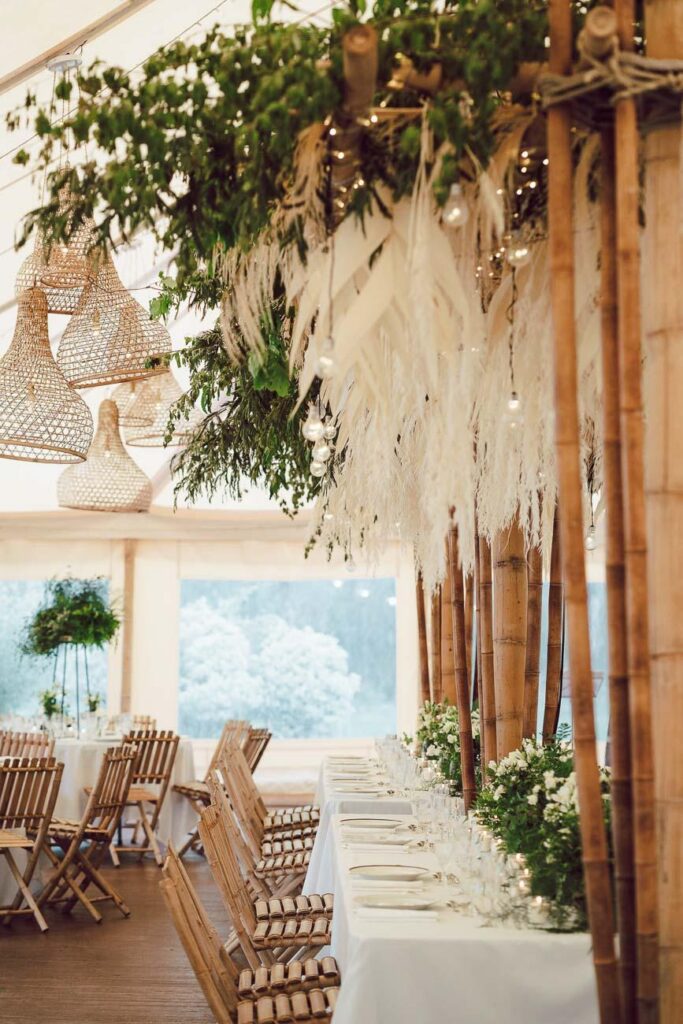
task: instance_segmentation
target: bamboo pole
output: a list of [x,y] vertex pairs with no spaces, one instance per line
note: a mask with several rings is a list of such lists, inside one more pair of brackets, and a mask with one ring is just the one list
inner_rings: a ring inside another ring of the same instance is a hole
[[456,704],[455,664],[454,655],[453,618],[451,611],[452,600],[450,575],[448,567],[448,543],[446,538],[444,545],[446,553],[446,571],[441,590],[442,609],[441,622],[441,660],[442,698],[452,705]]
[[616,245],[615,226],[616,214],[613,128],[607,128],[601,136],[601,293],[603,416],[603,467],[606,514],[606,548],[605,552],[607,603],[610,718],[610,762],[612,770],[612,827],[615,869],[615,890],[619,940],[619,968],[623,1024],[635,1024],[637,1019],[636,1000],[635,891],[634,887],[633,832],[629,721],[629,686],[626,652],[626,623],[622,480],[618,382],[619,376],[619,359],[617,333],[617,288],[615,250]]
[[545,697],[542,736],[545,743],[556,733],[559,714],[562,686],[564,589],[562,579],[562,565],[561,538],[559,520],[559,507],[556,503],[554,515],[549,582],[547,652]]
[[472,704],[477,703],[480,713],[480,724],[481,722],[481,616],[480,593],[480,559],[478,539],[475,534],[474,590],[474,626],[475,652],[474,656],[475,666]]
[[[679,1024],[683,1019],[683,744],[680,737],[683,718],[683,523],[683,338],[683,238],[680,227],[683,220],[681,122],[654,125],[645,138],[645,208],[644,261],[647,301],[645,305],[645,404],[647,420],[645,459],[650,594],[654,597],[650,609],[650,646],[655,744],[655,780],[658,835],[660,955],[660,1018],[663,1024]],[[661,0],[644,6],[648,57],[683,59],[683,6],[679,0]]]
[[419,663],[420,671],[420,695],[422,703],[430,700],[430,686],[429,663],[424,588],[422,576],[418,571],[416,578],[416,600],[418,631]]
[[442,612],[441,587],[436,587],[432,593],[430,622],[431,634],[431,691],[432,701],[439,703],[442,699],[441,639],[441,624]]
[[538,713],[538,707],[542,596],[542,555],[539,547],[534,546],[529,549],[527,556],[528,593],[527,618],[526,656],[524,692],[523,736],[530,738],[536,736]]
[[494,538],[492,553],[493,567],[493,636],[497,753],[498,759],[520,746],[523,738],[523,719],[527,621],[527,572],[524,537],[519,521],[515,520],[507,530],[498,532]]
[[457,527],[452,523],[448,535],[448,559],[451,588],[451,609],[452,613],[456,692],[458,714],[464,809],[469,810],[476,795],[476,791],[469,683],[467,676],[463,576],[459,561],[458,538]]
[[[621,97],[615,106],[616,216],[620,420],[622,473],[624,494],[624,548],[626,571],[626,607],[634,835],[634,852],[636,887],[637,996],[639,1024],[653,1024],[658,1018],[658,948],[657,853],[654,794],[654,763],[648,633],[647,544],[644,480],[644,426],[641,387],[641,346],[639,216],[639,138],[635,99]],[[621,48],[632,51],[634,11],[631,0],[614,0]]]
[[[563,104],[548,110],[548,203],[551,301],[553,318],[555,444],[562,515],[560,521],[563,572],[567,613],[576,779],[579,799],[583,865],[601,1024],[612,1024],[621,1017],[615,948],[610,876],[596,748],[583,537],[579,418],[577,394],[577,358],[574,313],[575,298],[572,209],[571,199],[573,182],[570,106]],[[556,74],[567,74],[571,68],[573,42],[570,0],[549,0],[550,70]]]
[[122,663],[120,709],[121,713],[130,713],[132,704],[133,648],[134,620],[135,578],[135,562],[137,542],[132,539],[125,539],[124,545],[123,601],[122,622]]
[[335,115],[335,150],[337,155],[332,164],[332,189],[335,194],[352,183],[356,178],[362,134],[365,130],[361,122],[368,117],[376,91],[378,63],[378,38],[375,28],[368,24],[357,24],[348,29],[342,38],[342,53],[344,84],[344,97],[342,105]]
[[481,535],[478,539],[480,580],[481,640],[481,668],[482,680],[480,694],[480,713],[482,741],[486,759],[481,763],[487,765],[491,761],[497,759],[497,746],[495,704],[493,636],[491,547],[488,540]]
[[473,576],[470,574],[464,578],[464,602],[465,624],[466,662],[466,666],[468,686],[472,687],[473,672],[472,649],[473,627]]

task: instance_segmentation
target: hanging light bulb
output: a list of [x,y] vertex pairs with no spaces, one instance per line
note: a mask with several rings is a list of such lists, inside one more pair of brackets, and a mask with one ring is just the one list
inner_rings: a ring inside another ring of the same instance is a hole
[[508,246],[506,253],[507,260],[510,266],[517,268],[527,265],[531,259],[531,249],[525,242],[520,239],[513,239]]
[[326,511],[323,515],[323,520],[326,522],[330,522],[334,520],[334,513],[330,512],[331,511]]
[[312,442],[316,442],[322,438],[324,433],[324,429],[322,421],[315,407],[312,404],[309,408],[307,419],[302,426],[302,433],[305,439]]
[[596,531],[595,527],[592,523],[588,531],[585,541],[585,546],[588,551],[593,551],[597,546]]
[[314,460],[321,462],[326,462],[330,457],[332,453],[332,448],[326,443],[325,439],[321,439],[315,443],[311,453]]
[[356,571],[356,565],[352,554],[348,554],[350,555],[346,561],[346,570],[350,575]]
[[324,462],[321,462],[313,458],[310,465],[310,469],[311,473],[314,477],[319,478],[325,475],[326,471],[326,466]]
[[469,210],[461,187],[459,183],[455,183],[451,185],[449,196],[443,209],[442,219],[446,225],[453,228],[458,228],[467,223],[469,216]]
[[329,379],[333,377],[336,369],[334,354],[334,340],[331,336],[327,336],[322,343],[316,367],[316,375],[322,379]]
[[523,413],[522,402],[517,392],[513,388],[507,401],[504,418],[511,430],[520,426],[523,422],[524,417]]
[[335,425],[331,422],[327,422],[329,423],[324,424],[324,429],[323,434],[324,438],[328,440],[332,440],[336,437],[337,429]]

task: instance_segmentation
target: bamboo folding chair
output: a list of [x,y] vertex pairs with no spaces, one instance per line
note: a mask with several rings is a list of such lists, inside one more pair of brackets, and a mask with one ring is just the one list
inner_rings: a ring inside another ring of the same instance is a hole
[[134,715],[132,721],[132,727],[134,731],[151,731],[156,730],[157,725],[157,721],[155,717],[148,715]]
[[238,858],[232,846],[224,812],[213,804],[202,811],[199,829],[209,865],[230,917],[238,940],[248,964],[252,969],[309,955],[329,944],[333,899],[331,895],[276,899],[263,896],[254,900],[242,875]]
[[48,758],[52,757],[55,739],[44,732],[26,732],[0,731],[0,757],[35,758]]
[[[241,746],[250,733],[250,727],[247,722],[239,720],[228,720],[224,726],[215,748],[207,771],[203,780],[194,780],[190,782],[175,784],[172,790],[190,801],[199,819],[202,809],[209,804],[210,798],[207,782],[210,775],[218,763],[226,746],[233,743]],[[187,839],[178,852],[178,856],[182,858],[188,850],[192,848],[196,849],[200,847],[197,825],[189,833]]]
[[242,751],[232,746],[228,748],[233,757],[233,769],[237,774],[242,792],[255,821],[259,822],[259,829],[264,835],[290,831],[298,831],[308,835],[314,833],[319,823],[320,814],[319,809],[313,805],[300,805],[280,811],[270,811],[265,804]]
[[[64,766],[53,758],[13,759],[0,766],[0,853],[6,861],[17,886],[17,895],[12,906],[0,907],[0,915],[6,925],[14,915],[31,913],[43,933],[48,926],[30,889],[30,884],[37,865],[59,790]],[[13,856],[14,850],[24,851],[29,859],[22,874]]]
[[[141,731],[129,733],[123,740],[123,746],[134,744],[137,754],[132,783],[126,801],[126,807],[137,807],[138,818],[127,822],[121,821],[119,827],[119,842],[112,841],[110,848],[111,859],[116,867],[120,866],[119,853],[124,852],[136,852],[142,860],[146,854],[152,853],[158,865],[162,867],[163,857],[156,834],[159,818],[169,786],[179,743],[179,736],[170,731]],[[121,831],[126,828],[132,829],[133,833],[130,845],[122,842]],[[138,833],[142,832],[143,842],[137,843]],[[146,805],[151,806],[151,813],[147,812]]]
[[281,855],[267,866],[272,870],[267,870],[260,849],[255,852],[247,839],[246,830],[242,828],[239,813],[231,802],[230,787],[225,785],[225,769],[214,771],[209,782],[212,805],[216,807],[223,827],[228,833],[231,847],[237,858],[249,892],[254,899],[284,898],[300,892],[305,876],[306,866],[302,865],[299,858]]
[[[131,912],[119,894],[98,869],[107,853],[125,807],[138,754],[134,745],[110,747],[105,753],[96,784],[91,791],[84,814],[79,822],[55,817],[49,825],[44,849],[56,870],[38,897],[38,906],[65,903],[64,911],[69,913],[79,902],[98,924],[103,920],[94,903],[111,900],[126,918]],[[100,891],[100,895],[92,896],[85,895],[92,884]],[[61,859],[54,848],[61,848]]]
[[217,1024],[277,1024],[296,1021],[300,1024],[311,1024],[333,1014],[340,977],[333,957],[274,965],[270,967],[248,968],[239,972],[232,960],[224,955],[220,941],[178,855],[170,846],[160,885],[178,935]]
[[250,727],[245,741],[242,747],[244,755],[251,773],[253,774],[261,759],[273,735],[266,729],[255,729]]

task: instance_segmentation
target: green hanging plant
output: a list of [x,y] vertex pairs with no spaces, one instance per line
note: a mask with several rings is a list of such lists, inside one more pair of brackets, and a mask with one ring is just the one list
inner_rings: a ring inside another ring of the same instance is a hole
[[55,656],[61,645],[66,644],[77,646],[102,648],[114,638],[120,626],[120,619],[107,600],[104,581],[99,579],[91,580],[50,580],[46,586],[44,604],[26,624],[21,650],[25,654],[31,656]]

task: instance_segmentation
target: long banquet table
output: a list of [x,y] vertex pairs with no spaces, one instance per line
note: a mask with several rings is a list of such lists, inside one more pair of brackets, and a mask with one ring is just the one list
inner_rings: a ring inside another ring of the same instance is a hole
[[350,807],[324,784],[318,792],[327,803],[322,805],[321,826],[314,846],[326,850],[324,858],[313,853],[304,891],[335,892],[331,951],[338,958],[343,982],[335,1014],[335,1024],[414,1024],[415,1020],[448,1024],[598,1024],[598,1010],[588,934],[557,934],[538,930],[483,926],[480,920],[449,910],[429,912],[376,911],[357,907],[348,868],[360,864],[404,864],[438,870],[437,860],[430,851],[378,851],[351,849],[342,841],[341,822],[350,815],[405,817],[407,825],[415,820],[384,797],[372,808],[372,798],[350,801]]

